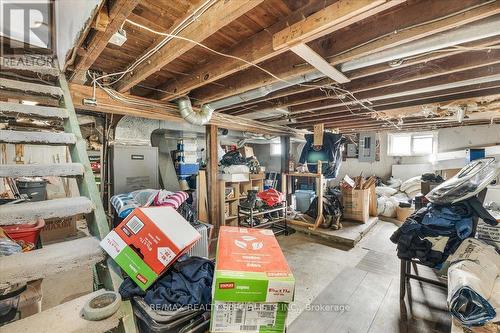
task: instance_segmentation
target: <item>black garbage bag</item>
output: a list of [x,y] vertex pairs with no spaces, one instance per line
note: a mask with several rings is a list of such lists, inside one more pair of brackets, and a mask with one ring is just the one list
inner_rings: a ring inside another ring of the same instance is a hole
[[224,166],[239,165],[246,165],[247,163],[246,159],[242,156],[240,152],[236,150],[235,150],[225,153],[220,162],[220,164]]

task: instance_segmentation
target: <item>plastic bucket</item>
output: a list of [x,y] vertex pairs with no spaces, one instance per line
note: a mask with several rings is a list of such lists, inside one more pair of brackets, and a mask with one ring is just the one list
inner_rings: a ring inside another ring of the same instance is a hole
[[33,201],[42,201],[46,200],[46,188],[47,182],[43,180],[44,181],[33,181],[15,180],[20,193],[25,194]]
[[12,239],[17,241],[22,240],[36,245],[38,241],[40,233],[42,229],[45,225],[45,221],[41,218],[36,220],[36,224],[24,224],[8,225],[2,226],[3,229]]

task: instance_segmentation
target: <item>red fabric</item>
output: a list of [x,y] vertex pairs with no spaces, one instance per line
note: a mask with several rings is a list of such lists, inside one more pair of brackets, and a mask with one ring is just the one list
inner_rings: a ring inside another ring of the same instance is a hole
[[257,197],[264,201],[267,205],[272,207],[285,200],[285,196],[284,193],[283,193],[271,188],[264,191],[257,193]]

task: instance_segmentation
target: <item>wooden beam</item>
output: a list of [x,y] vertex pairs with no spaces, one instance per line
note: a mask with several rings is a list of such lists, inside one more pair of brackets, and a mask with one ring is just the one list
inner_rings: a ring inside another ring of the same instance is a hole
[[[398,99],[394,99],[382,100],[378,103],[369,106],[378,111],[384,111],[402,108],[420,106],[435,103],[448,102],[468,98],[466,99],[494,96],[500,93],[500,80],[487,85],[480,85],[464,87],[460,89],[454,89],[441,92],[437,95],[431,94],[418,95],[410,100]],[[374,111],[367,111],[358,106],[351,108],[352,113],[344,107],[340,107],[326,110],[316,113],[309,113],[300,115],[295,118],[297,121],[296,126],[300,127],[307,124],[314,124],[321,121],[328,121],[333,119],[352,118],[354,113],[357,115],[371,115]]]
[[[76,109],[102,113],[126,115],[130,116],[169,121],[180,122],[184,121],[180,115],[176,105],[169,102],[160,101],[123,94],[127,99],[132,97],[139,101],[142,101],[149,104],[154,103],[151,107],[132,104],[126,104],[112,98],[99,88],[96,92],[97,106],[87,105],[83,104],[83,99],[88,98],[92,95],[92,87],[75,84],[70,84],[70,89],[74,105]],[[300,136],[300,133],[288,127],[268,124],[253,120],[218,113],[214,113],[209,123],[218,126],[234,130],[245,131],[264,134],[281,135]]]
[[141,0],[115,0],[113,6],[109,9],[109,13],[102,13],[102,11],[108,9],[105,7],[101,8],[96,19],[100,22],[97,18],[106,16],[108,21],[107,25],[105,28],[101,26],[91,38],[87,42],[88,46],[84,55],[75,66],[75,68],[70,81],[81,83],[85,81],[86,73],[88,69],[92,66],[95,61],[106,47],[110,39],[120,28],[132,11]]
[[332,79],[337,82],[342,84],[350,82],[350,79],[345,76],[345,75],[330,64],[307,45],[301,43],[291,47],[291,51],[298,55],[326,76]]
[[[412,66],[399,69],[394,67],[392,71],[390,71],[356,80],[342,87],[358,96],[359,93],[380,88],[400,86],[407,83],[425,80],[427,85],[432,82],[431,78],[443,77],[442,82],[446,81],[448,76],[453,73],[459,73],[465,70],[470,70],[500,63],[500,50],[486,50],[482,51],[470,51]],[[332,103],[332,98],[326,96],[324,92],[318,89],[274,100],[270,100],[253,105],[249,105],[239,111],[232,112],[233,115],[240,115],[256,110],[272,107],[299,107],[304,104],[306,109],[313,106],[313,102],[323,101],[327,104]]]
[[[216,3],[181,32],[178,36],[197,42],[201,42],[222,28],[258,5],[264,0],[241,1],[237,0],[221,0]],[[121,92],[127,91],[135,85],[142,81],[197,45],[189,41],[174,38],[162,47],[145,62],[138,66],[131,75],[128,75],[117,84],[117,90]]]
[[[407,67],[412,67],[415,71],[432,65],[436,60],[462,54],[470,54],[471,51],[457,50],[446,52],[439,52],[418,56],[404,61],[396,68],[390,66],[386,63],[376,65],[347,72],[345,74],[353,81],[360,78],[369,77],[378,74],[396,71],[400,71]],[[249,109],[253,109],[258,102],[271,101],[276,99],[301,93],[317,89],[318,88],[307,86],[293,86],[291,87],[279,90],[261,98],[219,109],[218,111],[232,114],[240,108]],[[472,49],[477,48],[479,49],[484,48],[484,52],[478,52],[477,55],[488,52],[487,47],[500,44],[500,40],[496,37],[483,40],[462,44],[461,46]],[[335,82],[329,78],[325,78],[313,83],[321,86],[326,85],[330,85]],[[433,68],[439,72],[440,68]],[[472,59],[476,59],[475,55]],[[408,77],[404,76],[405,80]],[[279,101],[272,101],[275,103]],[[395,78],[397,75],[393,75]],[[419,65],[420,67],[414,66]]]
[[[470,1],[462,1],[458,2],[450,1],[427,1],[417,2],[396,8],[391,14],[379,17],[376,21],[365,24],[360,23],[351,29],[344,29],[332,35],[326,40],[319,40],[312,42],[309,46],[319,54],[328,59],[331,65],[335,65],[416,40],[494,15],[500,12],[500,2]],[[249,69],[218,82],[220,85],[207,86],[192,92],[190,96],[205,103],[245,92],[278,81],[264,72],[254,69]],[[315,68],[304,64],[302,59],[293,54],[288,54],[262,64],[263,67],[282,79],[289,79],[310,73]],[[464,10],[471,6],[477,6],[469,10]],[[373,29],[373,25],[377,25],[377,29]],[[425,25],[421,22],[430,22]]]
[[218,174],[218,128],[214,125],[208,125],[206,128],[206,146],[208,149],[207,174],[208,196],[209,221],[214,227],[214,235],[218,235],[218,230],[220,226],[220,204],[219,206],[220,197],[219,188],[217,180]]
[[359,0],[353,1],[345,0],[341,0],[337,2],[292,25],[278,32],[273,35],[273,49],[280,49],[289,47],[299,43],[306,43],[333,32],[342,23],[346,26],[345,21],[349,22],[347,25],[354,23],[349,20],[365,13],[366,17],[371,15],[366,13],[370,10],[378,6],[382,6],[386,9],[401,3],[405,1],[366,0]]
[[[369,100],[373,102],[381,99],[390,98],[401,96],[413,95],[432,91],[436,91],[452,88],[450,85],[457,85],[459,81],[463,86],[476,84],[478,80],[484,83],[498,80],[500,75],[500,63],[482,67],[470,69],[458,72],[416,81],[411,81],[403,84],[377,88],[356,93],[355,96],[358,100]],[[314,102],[310,102],[302,105],[290,107],[290,113],[294,115],[317,110],[327,109],[336,106],[342,106],[346,102],[341,102],[335,97],[331,97]],[[350,101],[350,99],[345,99],[345,101]]]
[[[273,49],[273,33],[277,32],[290,25],[300,21],[304,18],[320,10],[332,0],[322,2],[312,1],[294,12],[286,18],[276,23],[260,32],[241,42],[227,52],[230,56],[241,58],[248,62],[248,63],[232,58],[216,56],[216,59],[205,64],[192,71],[190,75],[165,83],[158,88],[162,90],[169,92],[160,94],[159,98],[165,100],[171,100],[179,97],[198,87],[223,78],[237,72],[250,67],[250,63],[256,64],[286,52],[288,48]],[[356,18],[341,20],[344,24],[331,25],[332,31],[340,29],[347,24],[351,24],[364,18],[369,14],[373,15],[385,9],[385,7],[378,6],[361,15],[356,16]],[[336,3],[339,8],[352,8],[351,1],[341,0]],[[390,5],[396,5],[391,0]],[[346,16],[352,16],[349,12]]]

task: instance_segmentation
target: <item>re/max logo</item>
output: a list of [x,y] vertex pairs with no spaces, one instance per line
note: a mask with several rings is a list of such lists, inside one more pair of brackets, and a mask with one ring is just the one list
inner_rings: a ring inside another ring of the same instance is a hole
[[224,283],[219,283],[219,289],[234,289],[235,287],[235,283],[233,282],[226,282]]

